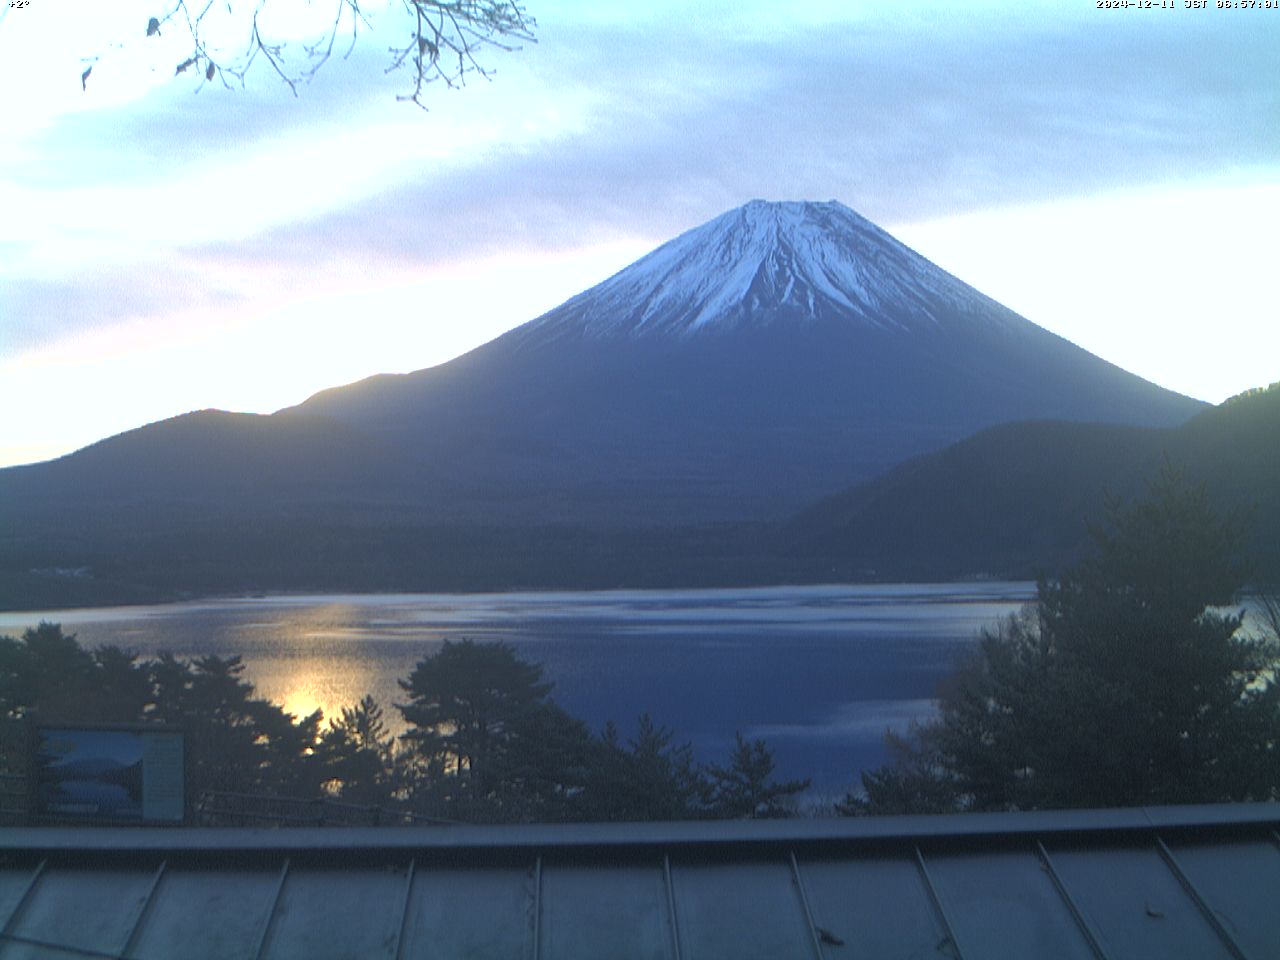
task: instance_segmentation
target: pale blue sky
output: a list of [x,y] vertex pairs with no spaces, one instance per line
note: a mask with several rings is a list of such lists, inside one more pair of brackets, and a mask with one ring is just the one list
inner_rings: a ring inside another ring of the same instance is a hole
[[[0,402],[0,465],[47,458],[143,423],[202,407],[270,412],[338,382],[436,364],[552,307],[679,232],[753,198],[840,200],[1023,315],[1156,382],[1210,401],[1280,379],[1274,228],[1280,214],[1280,9],[1101,11],[1089,2],[840,4],[704,3],[592,4],[529,0],[539,41],[516,53],[487,55],[494,79],[427,94],[428,113],[395,101],[404,78],[384,73],[394,8],[367,8],[374,31],[294,97],[263,68],[236,92],[172,77],[177,37],[144,37],[154,5],[138,0],[34,0],[0,18]],[[300,0],[266,0],[285,26]],[[85,90],[80,89],[84,58],[96,56]]]

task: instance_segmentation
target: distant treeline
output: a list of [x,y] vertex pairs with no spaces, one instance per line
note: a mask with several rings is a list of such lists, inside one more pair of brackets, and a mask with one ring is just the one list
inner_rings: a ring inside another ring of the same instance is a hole
[[221,515],[213,511],[196,520],[140,515],[110,523],[51,522],[26,536],[0,543],[0,609],[25,610],[161,602],[205,596],[287,592],[469,592],[514,589],[581,589],[707,587],[825,580],[821,563],[786,553],[783,528],[763,524],[719,525],[693,528],[601,529],[562,525],[543,527],[500,527],[348,522],[338,519]]

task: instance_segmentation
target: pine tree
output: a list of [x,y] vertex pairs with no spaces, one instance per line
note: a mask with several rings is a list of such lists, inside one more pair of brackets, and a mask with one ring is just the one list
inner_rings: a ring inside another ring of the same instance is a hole
[[456,643],[446,640],[438,652],[418,662],[408,681],[399,681],[410,702],[396,705],[410,728],[402,737],[412,755],[411,788],[419,807],[429,813],[461,819],[528,819],[566,816],[565,798],[581,780],[588,738],[585,728],[547,698],[553,686],[542,679],[542,666],[522,661],[506,643],[480,644],[465,640]]
[[775,818],[789,816],[791,812],[785,803],[810,787],[811,780],[776,781],[773,776],[775,768],[774,756],[763,739],[746,740],[739,731],[735,736],[735,745],[726,768],[712,764],[708,769],[710,788],[710,808],[714,816],[725,818]]
[[1245,631],[1242,611],[1227,609],[1244,585],[1240,523],[1216,515],[1203,488],[1190,486],[1167,466],[1137,504],[1110,504],[1107,527],[1094,531],[1096,551],[1058,580],[1040,582],[1037,604],[983,637],[978,654],[950,681],[941,698],[941,718],[917,732],[916,743],[929,749],[930,763],[911,770],[901,764],[864,776],[864,786],[887,799],[914,774],[924,773],[935,798],[948,792],[960,809],[992,809],[1135,805],[1275,799],[1280,793],[1280,690],[1274,675],[1280,660],[1274,640]]

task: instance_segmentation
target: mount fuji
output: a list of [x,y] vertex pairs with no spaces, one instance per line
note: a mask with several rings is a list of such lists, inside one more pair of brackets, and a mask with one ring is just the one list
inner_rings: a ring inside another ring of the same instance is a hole
[[[693,229],[548,313],[448,363],[404,375],[382,375],[326,391],[270,416],[201,411],[143,427],[51,462],[0,470],[0,500],[12,520],[10,537],[0,537],[0,570],[20,571],[17,603],[31,596],[33,571],[135,571],[145,562],[168,584],[198,560],[210,568],[205,588],[337,586],[354,586],[331,572],[340,561],[363,588],[433,587],[435,580],[403,571],[457,573],[459,550],[481,542],[476,530],[522,531],[518,550],[505,541],[471,562],[486,584],[546,582],[542,531],[656,530],[779,520],[818,500],[996,424],[1043,419],[1152,426],[1181,425],[1204,405],[1140,379],[1024,319],[945,272],[838,202],[752,202]],[[256,555],[272,577],[249,578],[247,562]],[[317,574],[309,579],[289,573],[305,560]],[[564,554],[581,563],[580,538]],[[656,565],[672,550],[660,545],[651,551]],[[434,539],[411,531],[454,529]],[[341,546],[321,533],[341,528]],[[488,576],[505,562],[511,573]]]
[[651,523],[773,518],[914,456],[1002,422],[1045,418],[1165,426],[1186,421],[1202,404],[1145,382],[1029,322],[950,275],[840,203],[752,201],[672,240],[617,274],[546,314],[455,361],[411,374],[379,377],[322,393],[277,417],[325,417],[409,453],[452,516]]
[[826,322],[854,328],[926,334],[960,323],[1016,327],[1018,318],[910,250],[882,230],[839,203],[769,203],[757,200],[723,215],[668,242],[633,265],[523,328],[519,336],[530,339],[570,336],[604,337],[690,336],[783,324],[801,327]]

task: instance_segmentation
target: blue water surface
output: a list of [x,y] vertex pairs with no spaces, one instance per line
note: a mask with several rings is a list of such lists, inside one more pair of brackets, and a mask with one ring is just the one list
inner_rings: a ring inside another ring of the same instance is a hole
[[393,720],[402,694],[396,682],[446,640],[508,641],[523,658],[543,664],[558,703],[597,730],[613,719],[625,737],[643,711],[676,732],[678,742],[690,742],[702,761],[724,762],[737,732],[769,741],[784,777],[811,777],[818,796],[838,796],[855,783],[857,771],[884,762],[883,734],[931,714],[936,687],[979,634],[1034,596],[1032,583],[977,582],[973,583],[781,587],[742,589],[511,593],[464,595],[326,595],[217,600],[153,606],[0,614],[0,633],[15,634],[43,619],[60,623],[86,646],[113,643],[149,656],[166,649],[181,657],[240,654],[259,693],[300,714],[319,708],[328,715],[372,692]]

